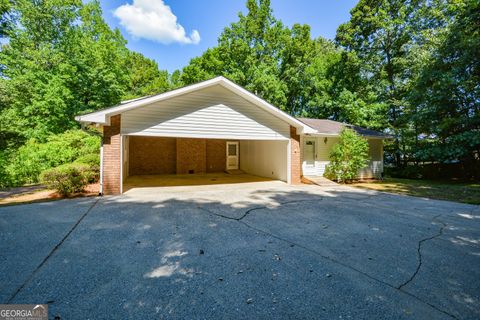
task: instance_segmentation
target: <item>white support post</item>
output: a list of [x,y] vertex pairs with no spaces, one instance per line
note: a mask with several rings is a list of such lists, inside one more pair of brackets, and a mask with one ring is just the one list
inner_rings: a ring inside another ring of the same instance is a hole
[[291,139],[288,140],[287,149],[287,183],[289,184],[293,183],[291,181]]

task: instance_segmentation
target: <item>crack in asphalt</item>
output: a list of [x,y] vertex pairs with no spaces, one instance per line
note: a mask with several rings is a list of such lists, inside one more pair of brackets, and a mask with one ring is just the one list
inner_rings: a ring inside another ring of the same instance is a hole
[[[264,205],[263,206],[259,206],[251,208],[247,210],[239,217],[233,217],[214,212],[206,208],[200,207],[202,206],[197,206],[197,208],[206,212],[213,215],[230,220],[239,221],[239,222],[249,215],[251,212],[256,210],[263,209],[268,209],[269,207]],[[310,199],[301,199],[282,202],[278,202],[278,205],[283,205],[292,203],[305,202],[310,202],[314,201],[317,202],[323,200],[323,198],[318,199],[318,198],[314,200]]]
[[[413,280],[420,269],[421,263],[420,247],[423,242],[439,237],[443,234],[443,230],[446,226],[446,224],[440,221],[443,225],[440,229],[439,233],[431,237],[426,238],[419,241],[418,253],[420,258],[420,262],[415,273],[406,283],[399,286],[396,286],[373,276],[363,271],[334,258],[325,255],[315,250],[303,245],[281,237],[267,231],[255,227],[242,220],[252,212],[256,210],[269,209],[269,206],[259,206],[247,210],[240,218],[236,218],[227,216],[213,212],[205,208],[199,207],[198,208],[219,217],[239,222],[251,229],[269,236],[286,243],[293,245],[318,256],[335,264],[340,265],[383,285],[387,286],[403,294],[407,295],[439,312],[444,314],[454,319],[458,319],[456,316],[417,296],[407,291],[402,289],[402,287]],[[318,201],[318,199],[314,200],[304,199],[306,200],[295,200],[278,203],[281,205],[299,202]],[[432,221],[439,217],[440,215],[433,217]]]
[[423,243],[434,239],[439,237],[442,236],[444,228],[447,226],[445,223],[437,219],[442,215],[438,215],[434,217],[433,216],[432,222],[437,221],[441,223],[442,227],[439,228],[438,232],[434,235],[420,240],[417,245],[417,255],[418,263],[415,271],[409,279],[396,288],[400,290],[404,287],[413,281],[419,272],[423,263],[422,258],[421,248]]
[[55,246],[43,260],[34,270],[26,280],[21,284],[7,301],[7,304],[10,304],[13,300],[24,287],[29,283],[30,283],[35,275],[50,258],[60,247],[64,242],[77,227],[81,222],[91,211],[94,208],[101,198],[99,197],[95,201],[87,210],[76,222],[60,241]]

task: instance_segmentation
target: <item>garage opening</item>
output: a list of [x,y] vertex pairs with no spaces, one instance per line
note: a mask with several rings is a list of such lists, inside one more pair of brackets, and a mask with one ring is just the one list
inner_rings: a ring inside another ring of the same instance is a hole
[[255,182],[273,180],[287,181],[287,159],[288,141],[284,140],[261,141],[256,140],[212,139],[169,137],[123,136],[123,192],[135,187],[198,185]]

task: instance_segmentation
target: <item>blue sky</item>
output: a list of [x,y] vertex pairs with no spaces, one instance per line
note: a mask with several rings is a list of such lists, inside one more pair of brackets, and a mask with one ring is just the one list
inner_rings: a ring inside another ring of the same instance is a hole
[[[201,54],[208,48],[216,45],[217,39],[224,27],[238,20],[238,11],[246,12],[245,6],[246,0],[196,0],[192,1],[182,0],[100,0],[104,18],[112,28],[119,28],[123,35],[127,40],[129,49],[139,52],[156,61],[161,69],[166,69],[171,72],[188,64],[190,59]],[[358,0],[343,0],[339,1],[325,0],[271,0],[274,16],[288,26],[298,23],[310,24],[313,37],[322,36],[333,40],[338,25],[349,20],[349,12],[356,4]]]

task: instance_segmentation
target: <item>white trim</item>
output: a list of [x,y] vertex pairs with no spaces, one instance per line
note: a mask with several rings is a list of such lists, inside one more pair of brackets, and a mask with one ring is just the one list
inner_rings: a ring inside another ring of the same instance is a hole
[[287,144],[287,183],[290,184],[292,183],[291,174],[291,140],[290,138]]
[[[318,147],[317,145],[318,141],[317,137],[305,137],[307,138],[303,139],[303,143],[302,147],[304,148],[303,151],[303,160],[305,163],[305,168],[312,169],[311,171],[315,171],[316,164],[317,158],[317,153]],[[313,150],[312,157],[311,159],[307,159],[307,155],[306,151],[308,142],[313,142]],[[308,160],[311,160],[311,164],[308,164]],[[308,176],[311,173],[307,173]]]
[[[318,133],[308,134],[302,134],[306,137],[339,137],[340,135],[341,134],[333,133],[326,133],[316,132]],[[382,140],[387,139],[391,139],[388,137],[376,136],[362,135],[360,134],[361,137],[369,139],[378,139]]]
[[123,113],[123,112],[156,102],[161,101],[202,89],[215,85],[221,85],[226,88],[263,109],[269,112],[275,116],[300,130],[300,133],[314,133],[318,131],[316,130],[275,107],[264,100],[229,80],[221,76],[212,79],[154,96],[139,99],[106,109],[99,111],[75,117],[78,122],[93,123],[108,124],[111,116]]
[[239,140],[252,140],[259,141],[257,140],[266,141],[280,141],[278,140],[286,141],[290,139],[279,134],[278,133],[278,138],[272,139],[274,138],[259,138],[255,136],[234,135],[228,136],[224,135],[212,134],[213,135],[207,134],[202,135],[200,134],[190,134],[184,133],[180,134],[172,133],[161,133],[161,134],[146,132],[140,132],[136,133],[124,133],[123,135],[130,136],[134,136],[157,137],[162,137],[185,138],[201,138],[206,139]]
[[125,147],[124,145],[126,152],[126,158],[125,160],[126,166],[124,174],[125,179],[127,179],[129,175],[129,171],[130,153],[129,144],[130,144],[129,140],[129,136],[125,136]]

